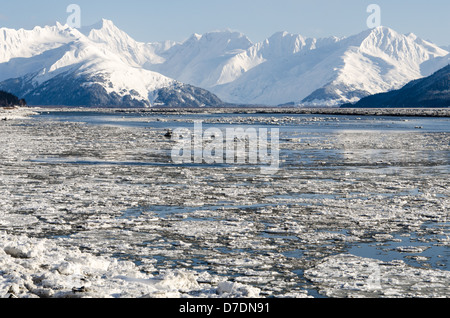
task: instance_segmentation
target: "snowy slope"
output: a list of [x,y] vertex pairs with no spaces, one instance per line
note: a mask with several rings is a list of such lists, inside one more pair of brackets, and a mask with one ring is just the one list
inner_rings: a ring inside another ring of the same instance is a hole
[[89,27],[85,27],[79,30],[92,41],[101,46],[118,55],[126,62],[131,65],[137,66],[141,66],[147,63],[162,63],[164,60],[157,54],[158,50],[161,50],[160,45],[156,44],[137,42],[126,33],[118,28],[112,21],[104,19],[102,21]]
[[36,27],[32,30],[26,30],[22,29],[18,30],[0,28],[0,81],[10,78],[22,76],[31,72],[35,72],[43,67],[48,65],[47,60],[54,60],[58,55],[62,56],[63,52],[58,51],[59,48],[79,38],[82,35],[75,29],[68,28],[57,23],[56,26]]
[[[417,38],[414,34],[404,35],[398,33],[391,29],[384,27],[380,27],[373,30],[364,32],[356,36],[351,37],[344,41],[350,44],[341,57],[342,64],[336,77],[328,84],[312,93],[301,102],[307,105],[316,105],[329,104],[334,105],[349,102],[355,102],[363,97],[400,88],[410,81],[428,75],[422,69],[423,63],[432,61],[447,54],[447,52],[430,43]],[[434,66],[432,71],[437,70],[439,66]]]
[[227,102],[238,103],[276,105],[293,102],[309,106],[314,105],[325,105],[332,106],[355,101],[372,94],[399,88],[412,80],[427,76],[439,69],[447,62],[447,51],[412,34],[404,35],[384,26],[345,38],[330,37],[322,39],[306,38],[300,35],[283,32],[278,32],[262,42],[253,44],[244,35],[227,31],[210,33],[203,35],[195,34],[185,42],[178,44],[158,54],[165,59],[163,63],[147,63],[145,67],[175,79],[210,90]]
[[437,70],[441,69],[450,64],[450,52],[448,55],[441,57],[436,58],[425,62],[421,65],[421,71],[422,75],[427,76],[431,75]]
[[254,104],[268,104],[275,105],[297,100],[299,96],[306,96],[316,89],[328,83],[332,78],[334,71],[334,66],[339,63],[332,54],[338,47],[330,51],[328,47],[337,42],[337,38],[319,40],[311,39],[307,45],[295,47],[291,46],[288,51],[282,50],[282,45],[275,47],[271,45],[273,37],[268,41],[256,45],[240,56],[246,61],[247,71],[233,81],[209,89],[226,100],[233,102],[242,102]]
[[223,71],[229,61],[242,52],[252,46],[251,41],[241,33],[228,31],[222,32],[212,32],[202,35],[194,34],[187,40],[182,43],[177,44],[160,54],[164,59],[164,63],[147,63],[146,68],[153,70],[180,81],[205,88],[208,88],[216,85],[222,81]]
[[[421,65],[425,62],[447,55],[448,52],[413,35],[402,35],[389,28],[381,27],[376,29],[365,31],[357,35],[342,39],[335,38],[322,40],[323,45],[303,46],[307,49],[292,51],[292,47],[280,52],[286,52],[284,56],[278,55],[278,58],[264,58],[261,53],[260,63],[233,81],[225,84],[210,88],[214,92],[220,97],[227,101],[274,105],[292,102],[307,105],[327,105],[332,106],[346,102],[356,101],[365,96],[372,94],[399,88],[414,79],[420,78],[429,74],[422,74]],[[438,64],[430,68],[429,73],[438,69]]]
[[224,66],[221,79],[215,84],[220,85],[232,82],[239,78],[242,74],[248,72],[253,68],[269,61],[274,61],[277,65],[279,60],[283,60],[301,52],[315,50],[315,49],[339,41],[335,37],[323,39],[304,38],[303,36],[296,34],[292,34],[285,32],[279,32],[262,42],[254,44],[254,45],[245,51],[239,54],[232,59]]
[[4,63],[14,58],[26,58],[41,54],[48,50],[56,48],[68,43],[78,38],[80,34],[76,29],[67,28],[58,23],[54,26],[36,27],[32,30],[26,30],[22,29],[18,30],[4,28],[0,28],[0,63]]
[[[294,102],[305,106],[318,105],[332,106],[350,102],[355,102],[366,96],[399,88],[412,80],[428,76],[449,63],[449,52],[412,34],[404,35],[385,27],[381,27],[344,38],[331,37],[322,39],[306,38],[300,35],[280,31],[260,43],[253,43],[242,33],[230,31],[217,31],[202,35],[194,34],[184,42],[142,43],[136,41],[108,20],[103,20],[95,25],[78,30],[60,24],[28,30],[0,29],[0,87],[27,99],[30,104],[45,103],[94,104],[139,106],[143,105],[184,103],[188,106],[220,105],[220,98],[228,103],[277,105]],[[65,87],[65,92],[59,89],[57,85]]]
[[[215,96],[201,89],[196,89],[155,72],[143,68],[142,64],[161,62],[161,58],[154,53],[160,46],[137,42],[115,26],[111,21],[103,20],[99,24],[79,30],[58,24],[54,27],[35,28],[31,31],[2,29],[0,43],[1,50],[0,77],[0,88],[14,93],[26,99],[29,104],[36,105],[101,106],[143,107],[158,104],[171,104],[172,101],[159,99],[159,92],[164,89],[165,96],[175,96],[178,101],[184,102],[188,106],[205,106],[207,101],[221,102]],[[173,94],[166,94],[169,89],[173,89]]]
[[[279,32],[262,42],[253,44],[246,36],[238,32],[224,31],[217,31],[202,35],[194,34],[187,40],[172,47],[160,55],[166,60],[162,64],[152,65],[148,62],[146,67],[178,80],[209,89],[213,89],[217,86],[233,82],[255,67],[269,61],[275,61],[287,58],[301,51],[312,50],[332,43],[336,43],[339,39],[335,37],[324,39],[305,38],[300,35],[283,32]],[[244,100],[237,100],[238,104]]]
[[[172,85],[175,81],[159,74],[136,67],[131,67],[119,57],[111,52],[92,45],[89,40],[82,38],[50,52],[46,52],[46,58],[43,62],[41,56],[36,57],[37,63],[31,58],[30,64],[38,66],[41,61],[43,67],[35,72],[31,72],[17,80],[8,80],[0,84],[2,88],[23,96],[30,104],[49,105],[55,104],[73,106],[84,105],[88,107],[90,100],[85,98],[81,98],[83,89],[88,90],[95,87],[103,95],[116,95],[115,102],[108,102],[106,106],[120,106],[122,98],[130,96],[139,103],[152,102],[152,93],[162,88]],[[73,90],[80,91],[80,95],[75,94]],[[98,107],[100,103],[92,103]],[[133,106],[127,103],[123,106]],[[76,96],[79,101],[72,99]],[[14,84],[20,82],[20,86]]]

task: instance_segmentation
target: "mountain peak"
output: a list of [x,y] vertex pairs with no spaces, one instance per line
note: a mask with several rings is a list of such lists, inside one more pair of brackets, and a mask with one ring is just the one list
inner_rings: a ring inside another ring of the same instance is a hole
[[247,36],[240,32],[231,30],[230,29],[226,29],[224,30],[218,30],[209,32],[202,34],[195,33],[190,36],[184,43],[188,42],[215,41],[221,41],[226,40],[224,41],[233,40],[240,40],[245,41],[249,43],[251,43]]
[[88,36],[90,35],[92,31],[96,30],[98,31],[105,30],[109,30],[120,31],[120,29],[116,27],[112,20],[105,19],[101,19],[101,20],[92,25],[88,26],[85,26],[79,29],[80,32],[85,35]]
[[299,34],[295,34],[285,31],[280,31],[273,34],[273,35],[266,40],[266,43],[276,42],[289,41],[298,41],[303,42],[307,39],[306,38]]
[[190,38],[186,41],[200,41],[202,39],[203,35],[197,33],[193,33],[195,34],[192,34]]
[[286,31],[279,31],[275,33],[269,38],[282,38],[292,34]]
[[58,21],[56,21],[56,28],[60,29],[64,29],[68,28],[68,25],[66,24],[64,25],[62,24]]
[[412,33],[402,34],[388,27],[382,26],[365,31],[356,36],[349,38],[357,40],[353,43],[366,53],[371,52],[376,55],[379,53],[383,52],[398,61],[404,60],[413,57],[415,62],[422,63],[431,58],[436,58],[434,57],[445,55],[446,51],[432,43],[424,40]]
[[103,18],[102,17],[101,22],[103,25],[103,27],[107,27],[111,26],[115,27],[115,26],[113,22],[114,21],[107,19]]
[[350,37],[347,39],[358,39],[361,43],[369,39],[385,40],[389,39],[391,40],[395,38],[398,38],[405,35],[400,34],[394,30],[388,27],[384,26],[380,26],[371,29],[367,29],[361,32],[360,33]]
[[243,34],[239,32],[230,30],[225,30],[223,31],[214,31],[203,34],[194,34],[185,41],[174,47],[175,51],[181,48],[190,48],[187,50],[194,50],[188,54],[197,52],[197,50],[203,51],[203,57],[220,52],[233,52],[246,50],[254,44]]
[[385,26],[379,26],[377,27],[376,27],[372,29],[371,30],[373,34],[373,32],[378,33],[396,33],[394,34],[398,33],[393,29],[389,27]]

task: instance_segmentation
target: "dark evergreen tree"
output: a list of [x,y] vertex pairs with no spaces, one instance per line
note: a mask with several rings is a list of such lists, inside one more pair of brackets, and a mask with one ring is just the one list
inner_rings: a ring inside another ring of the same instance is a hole
[[26,102],[24,99],[20,99],[16,96],[10,93],[4,91],[0,91],[0,106],[3,107],[25,106],[26,106]]

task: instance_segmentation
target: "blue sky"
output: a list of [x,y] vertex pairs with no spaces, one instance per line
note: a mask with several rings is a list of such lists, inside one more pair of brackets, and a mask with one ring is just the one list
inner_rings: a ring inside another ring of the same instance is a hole
[[9,1],[3,0],[0,9],[0,26],[12,28],[31,28],[37,25],[53,25],[57,21],[65,23],[68,16],[66,9],[69,4],[78,4],[81,8],[82,25],[91,25],[103,18],[113,20],[115,24],[137,40],[147,42],[167,40],[182,41],[194,33],[203,33],[211,31],[229,29],[239,31],[245,34],[254,42],[260,41],[279,31],[286,31],[312,37],[346,36],[358,33],[367,28],[366,21],[369,15],[366,11],[368,5],[374,3],[381,7],[382,24],[403,33],[412,32],[425,39],[430,40],[439,45],[450,45],[450,1],[446,0],[327,0],[148,0],[107,1],[103,0],[44,0],[40,1],[22,0]]

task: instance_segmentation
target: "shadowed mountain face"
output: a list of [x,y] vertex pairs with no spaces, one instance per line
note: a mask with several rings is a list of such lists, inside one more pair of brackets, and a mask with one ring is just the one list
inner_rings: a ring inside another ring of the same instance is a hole
[[32,78],[23,78],[7,80],[0,84],[0,88],[15,92],[29,101],[30,105],[34,105],[41,106],[45,105],[79,107],[111,107],[142,108],[154,106],[183,107],[194,107],[221,106],[224,104],[218,97],[206,90],[181,83],[175,82],[168,86],[154,90],[151,104],[148,98],[143,97],[136,91],[132,89],[125,94],[107,90],[108,86],[112,86],[107,76],[82,75],[77,73],[65,72],[40,84],[33,83]]
[[362,99],[354,105],[348,104],[342,106],[345,107],[375,108],[396,107],[450,107],[450,64],[427,78],[416,80],[409,83],[401,89],[379,94],[373,95]]

